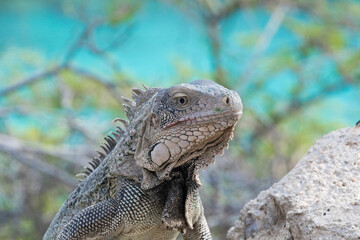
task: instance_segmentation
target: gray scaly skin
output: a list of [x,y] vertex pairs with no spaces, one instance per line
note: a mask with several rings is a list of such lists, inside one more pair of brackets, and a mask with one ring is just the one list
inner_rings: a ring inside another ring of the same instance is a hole
[[119,120],[126,126],[106,138],[107,142],[103,148],[106,154],[99,152],[99,157],[89,164],[95,169],[87,168],[85,172],[87,176],[70,195],[54,218],[43,239],[73,240],[78,239],[134,239],[138,240],[153,239],[175,239],[180,232],[185,239],[212,239],[205,217],[198,190],[201,185],[197,171],[214,162],[215,155],[220,154],[232,138],[235,125],[242,114],[242,102],[237,93],[208,80],[198,80],[188,84],[182,84],[167,88],[157,88],[133,89],[133,97],[135,101],[124,99],[124,105],[129,121]]

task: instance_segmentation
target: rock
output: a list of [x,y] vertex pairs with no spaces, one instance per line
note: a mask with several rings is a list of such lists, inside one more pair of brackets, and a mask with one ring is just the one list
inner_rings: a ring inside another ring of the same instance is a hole
[[277,239],[313,239],[360,239],[360,128],[345,128],[330,133],[317,141],[292,171],[269,189],[260,193],[256,199],[252,200],[241,210],[239,219],[232,228],[228,231],[227,238],[231,240],[246,239],[264,239],[268,240]]

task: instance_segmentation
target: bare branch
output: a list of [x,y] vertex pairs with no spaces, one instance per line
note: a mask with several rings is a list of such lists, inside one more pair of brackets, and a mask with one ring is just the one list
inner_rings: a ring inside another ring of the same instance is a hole
[[24,79],[13,85],[2,90],[0,90],[0,96],[5,96],[19,89],[28,85],[44,79],[51,76],[56,75],[69,63],[77,52],[81,47],[83,44],[85,40],[89,35],[98,22],[96,21],[93,23],[86,27],[76,40],[71,46],[65,55],[63,62],[57,66],[49,70],[36,74],[33,76]]
[[248,4],[243,1],[239,0],[234,0],[220,9],[216,14],[216,18],[218,19],[222,19],[231,15],[236,11],[243,8],[248,6]]
[[71,61],[73,58],[81,48],[82,47],[87,44],[87,42],[95,28],[99,26],[103,21],[104,20],[98,19],[97,19],[86,25],[86,26],[79,36],[78,37],[70,47],[65,56],[63,60],[61,65],[64,66],[68,65]]
[[128,24],[122,31],[118,31],[116,35],[114,37],[109,43],[108,45],[102,48],[97,47],[91,40],[90,37],[88,37],[87,46],[91,52],[92,51],[95,55],[96,54],[100,55],[111,50],[116,47],[120,44],[124,43],[127,39],[132,29],[132,24]]
[[123,102],[121,98],[121,97],[123,94],[116,89],[116,85],[110,81],[108,80],[103,79],[99,76],[95,76],[95,75],[85,70],[77,68],[73,66],[69,65],[68,67],[67,65],[67,69],[89,80],[97,83],[101,85],[107,89],[107,90],[114,98],[119,104],[122,104]]
[[265,27],[263,31],[255,45],[254,49],[244,66],[244,69],[239,80],[243,82],[249,79],[256,63],[256,62],[261,56],[269,46],[273,38],[279,29],[284,19],[289,8],[286,4],[281,3],[277,5]]
[[226,84],[224,80],[223,68],[220,54],[221,50],[221,41],[218,26],[219,22],[217,21],[210,21],[208,24],[207,28],[209,41],[210,43],[212,58],[213,65],[215,73],[215,79],[214,80],[220,84],[226,86]]
[[97,141],[97,137],[80,124],[78,122],[75,118],[71,108],[74,93],[73,93],[71,89],[66,86],[63,82],[60,76],[57,76],[58,87],[60,94],[61,98],[60,102],[61,106],[65,111],[64,113],[66,121],[69,127],[74,130],[81,133],[91,145],[94,145]]
[[292,99],[285,109],[280,112],[273,115],[272,118],[272,122],[269,124],[264,124],[260,122],[261,126],[257,127],[253,133],[250,142],[252,142],[256,139],[260,139],[262,135],[263,136],[267,134],[277,127],[280,122],[296,113],[300,111],[305,107],[307,107],[312,104],[320,100],[325,96],[331,94],[342,91],[348,87],[348,84],[346,84],[342,81],[338,81],[340,82],[325,87],[318,91],[318,92],[311,95],[304,99],[300,99],[297,97],[292,98]]
[[13,151],[9,149],[2,148],[2,146],[0,146],[0,150],[4,151],[7,154],[11,156],[23,164],[27,165],[35,170],[40,172],[51,177],[52,178],[62,182],[63,183],[72,188],[76,187],[77,186],[77,182],[74,176],[71,175],[66,172],[51,165],[47,163],[37,159],[31,156],[27,156],[18,152],[19,151]]
[[59,159],[80,166],[84,166],[89,160],[93,155],[93,149],[87,148],[82,147],[69,149],[70,148],[65,147],[47,148],[42,145],[26,142],[12,136],[4,134],[0,134],[0,147],[3,149],[9,149],[9,150],[31,155],[43,158],[47,157],[51,157]]
[[56,67],[34,75],[24,79],[16,83],[11,86],[5,88],[1,90],[0,91],[0,96],[5,96],[26,86],[34,83],[40,80],[42,80],[46,78],[56,74],[60,71],[61,71],[63,67],[61,66],[56,66]]
[[[84,46],[89,46],[89,38],[96,27],[103,23],[103,20],[99,19],[88,24],[79,36],[71,46],[65,55],[63,61],[55,67],[26,78],[10,86],[0,90],[0,96],[5,96],[26,86],[51,76],[57,75],[61,70],[68,66],[78,51]],[[118,35],[111,44],[110,44],[104,49],[109,49],[115,46],[115,44],[120,43],[122,39],[123,35]],[[122,33],[126,34],[127,30]]]

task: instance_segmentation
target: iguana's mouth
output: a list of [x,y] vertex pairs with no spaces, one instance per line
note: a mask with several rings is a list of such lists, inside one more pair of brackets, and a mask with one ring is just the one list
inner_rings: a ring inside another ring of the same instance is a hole
[[185,117],[179,119],[178,121],[170,123],[164,126],[163,125],[163,129],[174,126],[180,123],[193,124],[199,123],[202,122],[210,122],[217,121],[223,119],[235,118],[237,120],[241,118],[243,112],[241,111],[236,111],[238,112],[230,111],[232,112],[227,112],[211,114],[202,114]]

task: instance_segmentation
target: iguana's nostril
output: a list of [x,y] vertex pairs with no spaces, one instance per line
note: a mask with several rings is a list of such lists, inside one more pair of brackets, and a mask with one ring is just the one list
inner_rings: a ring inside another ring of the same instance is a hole
[[222,100],[223,104],[227,106],[230,106],[231,101],[229,96],[225,96]]

